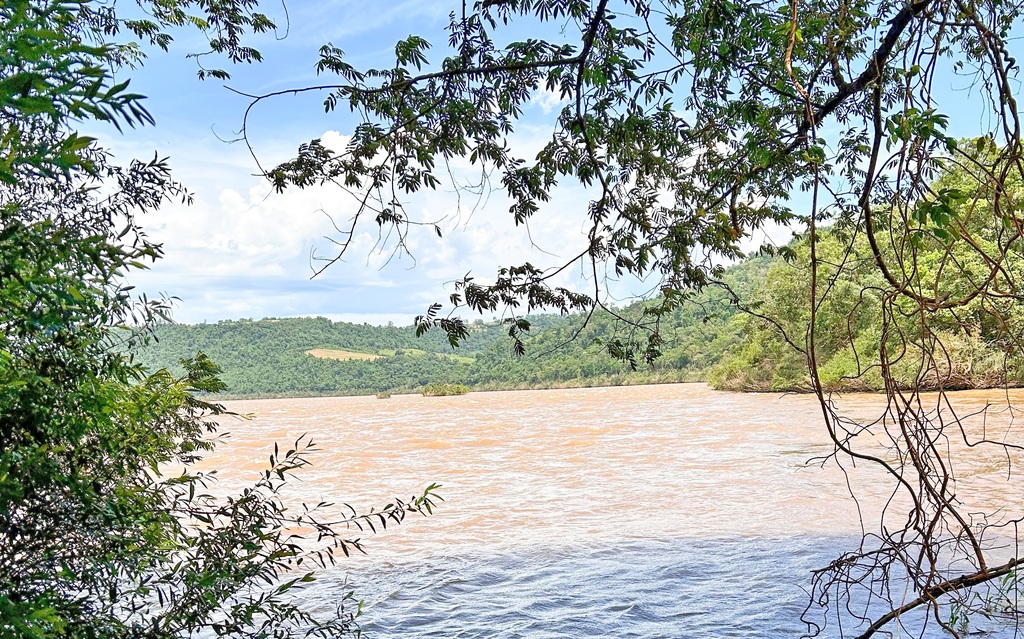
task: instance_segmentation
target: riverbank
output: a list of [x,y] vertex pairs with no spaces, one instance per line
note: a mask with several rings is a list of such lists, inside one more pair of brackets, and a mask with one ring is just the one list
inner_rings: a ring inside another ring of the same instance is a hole
[[[689,383],[707,383],[706,379],[694,376],[683,371],[658,371],[650,373],[638,373],[563,380],[545,384],[539,383],[528,384],[524,383],[506,384],[493,383],[470,385],[469,392],[496,392],[554,390],[591,388],[604,388]],[[407,387],[370,392],[307,392],[291,393],[287,392],[275,393],[221,393],[205,395],[208,399],[220,401],[270,399],[325,398],[336,397],[362,397],[388,394],[392,396],[409,395],[420,395],[422,388]]]
[[[655,371],[647,373],[636,373],[564,380],[545,384],[504,384],[490,383],[469,386],[469,392],[497,392],[605,388],[673,384],[695,383],[706,384],[710,390],[756,394],[810,394],[814,391],[809,382],[803,384],[778,386],[767,383],[747,383],[740,379],[730,380],[723,384],[712,384],[703,376],[696,376],[685,371]],[[331,392],[231,393],[207,394],[206,399],[218,401],[347,397],[422,395],[422,388],[405,387],[373,392]],[[1024,381],[992,378],[974,383],[963,380],[953,380],[940,384],[933,380],[923,382],[919,389],[925,392],[950,391],[975,391],[1024,388]],[[823,385],[826,393],[881,393],[885,390],[882,384],[870,385],[859,379],[851,379],[839,384],[834,383]],[[904,385],[900,389],[907,390],[910,386]]]

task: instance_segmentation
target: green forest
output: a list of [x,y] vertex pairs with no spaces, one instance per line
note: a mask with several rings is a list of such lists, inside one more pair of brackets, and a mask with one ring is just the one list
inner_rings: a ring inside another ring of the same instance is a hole
[[[717,389],[741,391],[811,391],[800,326],[806,326],[810,281],[807,238],[797,239],[773,254],[750,258],[725,270],[720,280],[655,317],[649,312],[650,301],[590,314],[536,315],[502,322],[477,320],[467,324],[468,334],[455,349],[440,329],[418,336],[415,325],[402,327],[334,322],[323,317],[246,319],[205,324],[160,324],[155,331],[155,340],[136,355],[137,362],[152,370],[180,371],[181,363],[201,351],[221,367],[226,390],[219,397],[275,397],[419,392],[429,384],[463,384],[476,391],[703,381]],[[863,241],[851,240],[836,228],[819,237],[817,251],[832,268],[826,273],[835,291],[819,308],[817,321],[824,330],[816,348],[822,383],[827,390],[878,391],[884,387],[875,352],[879,338],[877,290],[882,289]],[[918,379],[911,358],[895,371],[901,385],[949,389],[981,388],[1017,384],[1024,376],[1020,360],[1006,355],[1015,337],[978,308],[947,317],[938,338],[905,345],[909,350],[936,351],[935,344],[943,344],[935,366]],[[655,327],[660,338],[651,363],[630,359],[630,354],[651,346],[637,336],[648,336]],[[529,326],[522,336],[523,354],[516,354],[510,328]],[[915,317],[911,312],[902,318],[902,335],[912,334]],[[919,247],[922,256],[943,254],[944,246]]]

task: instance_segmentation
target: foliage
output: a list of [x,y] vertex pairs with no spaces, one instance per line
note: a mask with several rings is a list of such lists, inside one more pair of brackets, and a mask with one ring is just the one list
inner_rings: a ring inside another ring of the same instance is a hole
[[[899,304],[888,325],[878,322],[886,310],[885,279],[877,272],[868,242],[862,234],[854,238],[839,230],[818,230],[814,249],[820,262],[816,274],[829,282],[831,293],[822,298],[814,314],[821,334],[815,345],[819,384],[830,390],[884,390],[887,382],[901,389],[918,388],[928,390],[1001,387],[1007,384],[1020,385],[1024,366],[1011,328],[1019,311],[1009,302],[975,299],[956,310],[941,309],[928,316],[931,332],[921,335],[922,314],[914,303]],[[812,281],[810,264],[811,240],[806,236],[788,247],[794,252],[789,260],[774,259],[758,291],[744,297],[744,305],[753,312],[734,316],[735,330],[744,336],[741,345],[726,352],[722,361],[713,368],[708,380],[717,387],[738,390],[812,390],[803,345],[795,342],[810,320],[810,309],[798,301],[809,298]],[[922,241],[912,247],[922,275],[944,263],[972,264],[973,252],[966,243],[949,246],[944,242]],[[921,371],[916,357],[903,357],[889,364],[884,375],[878,351],[882,330],[890,331],[887,345],[893,352],[911,350],[935,354],[935,363]],[[954,170],[935,183],[936,190],[952,181],[969,182],[963,170]],[[1020,255],[1007,255],[1006,269],[1018,270],[1022,267]],[[939,353],[926,339],[942,345]],[[958,204],[953,210],[959,214],[964,208]]]
[[[287,451],[275,449],[266,468],[240,496],[216,495],[212,475],[195,472],[192,465],[215,447],[217,418],[228,415],[222,406],[197,399],[196,394],[223,391],[218,368],[202,354],[185,359],[177,376],[162,369],[148,375],[131,357],[166,311],[163,302],[134,297],[125,276],[161,256],[160,246],[149,241],[134,220],[172,198],[188,198],[161,158],[116,167],[99,143],[73,131],[74,121],[88,119],[130,126],[151,121],[138,96],[112,81],[112,71],[133,49],[103,43],[119,23],[160,40],[159,28],[176,23],[187,3],[151,3],[156,22],[119,21],[111,5],[17,0],[0,6],[0,404],[0,630],[3,637],[178,637],[204,633],[239,636],[341,636],[355,632],[354,613],[340,602],[336,614],[314,618],[292,595],[313,577],[310,570],[361,547],[343,536],[348,526],[377,528],[399,522],[410,512],[429,513],[436,498],[433,485],[421,495],[364,515],[334,516],[327,503],[299,510],[278,495],[293,473],[307,466],[315,445],[303,438]],[[211,48],[245,55],[231,43],[241,24],[257,27],[255,14],[222,15],[225,3],[198,2],[207,19],[201,26],[224,31]],[[298,529],[312,532],[310,540],[294,534]]]
[[[524,352],[530,314],[544,308],[563,312],[605,310],[636,332],[606,343],[608,353],[633,365],[663,356],[661,319],[698,291],[722,281],[724,261],[741,258],[741,239],[774,222],[806,233],[802,278],[789,277],[790,294],[804,296],[800,312],[777,319],[735,300],[758,320],[786,328],[785,350],[762,345],[741,357],[773,368],[772,378],[796,379],[802,361],[808,386],[817,394],[836,462],[846,468],[851,460],[880,466],[908,507],[888,510],[868,544],[817,574],[812,600],[841,606],[851,588],[864,587],[891,604],[891,611],[865,620],[864,637],[876,633],[914,607],[928,607],[939,619],[942,600],[968,601],[973,588],[1006,575],[1015,565],[998,559],[991,526],[1014,526],[1024,515],[1012,510],[978,515],[956,498],[957,458],[944,442],[959,438],[960,418],[924,408],[921,391],[959,385],[949,361],[961,351],[1006,345],[1014,359],[1020,346],[1014,326],[1021,297],[1015,265],[1022,245],[1018,187],[1024,167],[1016,89],[1017,62],[1008,50],[1021,17],[1018,3],[950,0],[877,0],[773,3],[673,0],[481,0],[453,7],[444,52],[432,58],[430,40],[415,34],[395,44],[393,65],[357,70],[333,44],[322,47],[317,69],[331,80],[253,98],[255,103],[292,91],[324,91],[326,110],[348,109],[360,118],[345,149],[334,151],[315,140],[301,146],[296,158],[265,173],[278,189],[332,183],[355,195],[360,207],[324,268],[341,258],[363,223],[379,225],[404,248],[406,235],[423,222],[414,216],[416,193],[448,182],[465,188],[451,163],[468,161],[486,177],[496,177],[517,225],[529,222],[561,186],[583,185],[591,194],[576,212],[590,231],[575,260],[592,279],[584,291],[553,284],[569,265],[508,264],[487,281],[464,277],[449,299],[456,308],[505,313],[515,352]],[[858,380],[883,387],[891,400],[873,428],[842,416],[827,387],[844,376],[825,363],[837,357],[852,359]],[[949,72],[964,77],[984,129],[976,147],[968,148],[946,133],[948,97],[938,89]],[[533,157],[506,143],[532,100],[545,91],[562,100],[547,144]],[[630,276],[657,284],[658,294],[637,317],[618,314],[600,282]],[[466,337],[466,323],[435,305],[417,323],[421,330],[434,325],[455,344]],[[856,325],[872,307],[873,321],[845,348],[851,330],[834,330],[844,313]],[[1017,441],[970,441],[971,454],[1008,452]],[[894,570],[906,573],[911,597],[900,601],[888,580]],[[957,185],[956,169],[967,175],[967,189]],[[865,367],[857,359],[871,352],[877,358]]]
[[454,396],[467,394],[470,390],[468,386],[461,384],[439,383],[425,385],[421,391],[422,396],[427,397]]
[[[284,318],[276,319],[230,321],[196,325],[164,324],[156,328],[155,335],[158,341],[137,354],[138,361],[151,368],[174,367],[178,360],[198,351],[204,352],[224,367],[223,378],[228,396],[304,396],[331,394],[370,394],[392,390],[412,391],[429,382],[459,381],[467,367],[466,358],[453,355],[450,347],[442,338],[417,339],[411,327],[376,327],[331,321],[324,318]],[[337,349],[380,356],[373,359],[338,360],[313,357],[306,352],[315,349]],[[483,339],[483,331],[477,326],[477,336]]]
[[[383,391],[415,391],[427,383],[459,383],[478,389],[503,389],[700,380],[737,339],[728,320],[736,312],[719,292],[711,291],[663,318],[664,355],[651,366],[639,366],[635,372],[607,353],[607,342],[627,342],[634,332],[622,329],[615,316],[601,311],[590,317],[541,315],[528,317],[533,329],[522,337],[527,353],[517,357],[506,348],[507,324],[500,322],[479,322],[468,325],[469,335],[455,353],[443,336],[433,333],[417,338],[414,327],[356,325],[319,318],[292,318],[228,321],[211,324],[161,324],[155,328],[155,342],[136,353],[136,361],[152,369],[166,368],[177,371],[177,361],[201,350],[222,366],[226,390],[217,397],[372,394]],[[311,357],[305,353],[315,349],[334,349],[378,355],[376,359],[331,360]],[[751,278],[750,271],[763,268],[763,259],[733,267],[725,277],[734,282]],[[640,313],[639,307],[619,310],[619,314]]]

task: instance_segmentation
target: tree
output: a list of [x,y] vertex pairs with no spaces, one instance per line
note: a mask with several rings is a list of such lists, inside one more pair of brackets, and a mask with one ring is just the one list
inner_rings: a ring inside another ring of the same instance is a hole
[[[501,184],[516,223],[528,224],[561,185],[585,185],[592,195],[577,213],[590,224],[589,240],[576,259],[591,275],[590,290],[572,290],[549,283],[568,265],[508,265],[486,284],[467,276],[449,298],[457,310],[506,311],[516,350],[529,326],[520,309],[609,310],[602,278],[633,275],[660,280],[659,292],[629,337],[609,345],[614,354],[632,363],[655,360],[662,350],[657,321],[695,292],[721,283],[722,263],[742,258],[741,240],[769,224],[787,225],[807,235],[806,252],[797,256],[790,247],[762,249],[800,259],[808,281],[800,324],[787,333],[787,342],[806,366],[837,461],[876,464],[885,470],[899,499],[871,528],[862,552],[842,556],[815,579],[813,601],[838,607],[852,588],[864,587],[890,603],[890,611],[871,614],[861,631],[868,637],[913,608],[928,607],[949,631],[956,632],[942,612],[944,600],[968,606],[973,588],[1015,574],[1017,559],[998,559],[990,533],[1024,517],[1013,508],[976,523],[956,494],[957,458],[944,443],[964,438],[970,455],[1018,449],[1020,441],[971,437],[945,395],[943,328],[966,312],[977,313],[988,338],[1016,352],[1021,343],[1014,322],[1021,296],[1017,271],[1007,266],[1022,251],[1018,183],[1024,170],[1015,80],[1019,68],[1008,47],[1021,16],[1017,3],[959,0],[842,0],[773,2],[662,0],[481,0],[453,4],[444,52],[431,60],[429,40],[417,34],[396,43],[394,65],[361,71],[347,62],[340,47],[322,47],[317,69],[328,78],[318,86],[253,96],[253,104],[292,92],[323,92],[326,110],[348,109],[360,119],[345,149],[334,151],[317,140],[301,145],[296,158],[264,172],[278,189],[330,183],[352,193],[360,205],[323,269],[344,255],[357,228],[370,223],[395,231],[399,250],[420,220],[405,205],[420,191],[444,184],[453,158],[467,159]],[[862,242],[878,283],[869,286],[877,331],[866,368],[877,371],[890,402],[873,430],[843,418],[822,382],[820,354],[833,319],[821,313],[827,300],[840,294],[849,261]],[[524,157],[506,143],[530,99],[549,91],[564,104],[551,124],[551,139],[535,157]],[[966,148],[947,132],[950,95],[939,87],[951,73],[968,84],[985,126],[976,148]],[[421,330],[440,326],[456,344],[467,333],[464,322],[435,305],[419,321]],[[820,252],[824,224],[846,245],[829,248],[830,264]],[[898,596],[888,579],[904,573],[909,596]],[[759,319],[781,329],[780,321],[747,306]],[[939,389],[938,403],[921,395],[925,387]],[[971,184],[952,184],[954,171]]]
[[[223,499],[207,494],[212,477],[192,471],[192,464],[215,445],[216,417],[227,414],[223,407],[197,399],[196,393],[221,390],[217,367],[201,354],[184,362],[184,374],[149,373],[133,362],[132,352],[167,310],[163,301],[134,297],[124,277],[162,254],[135,223],[135,216],[172,198],[188,198],[160,158],[116,166],[96,140],[76,134],[75,121],[90,120],[133,126],[152,122],[139,97],[111,80],[113,67],[138,57],[135,47],[107,44],[104,39],[122,26],[166,44],[161,28],[184,22],[187,3],[152,3],[157,20],[123,21],[108,7],[81,3],[22,0],[0,6],[0,359],[0,635],[7,637],[178,637],[200,632],[237,636],[338,636],[355,632],[354,612],[340,607],[333,617],[315,618],[297,604],[291,591],[312,579],[311,566],[332,564],[336,553],[360,549],[359,542],[344,538],[345,527],[386,526],[413,512],[430,512],[434,487],[408,502],[398,500],[371,514],[334,517],[326,506],[290,511],[277,495],[292,474],[307,465],[315,444],[303,438],[288,451],[275,450],[263,475],[239,496]],[[246,55],[236,40],[245,25],[257,30],[263,23],[256,13],[223,14],[226,4],[198,2],[203,27],[222,32],[210,47],[240,60]],[[314,531],[320,541],[304,540],[288,532],[298,526]]]

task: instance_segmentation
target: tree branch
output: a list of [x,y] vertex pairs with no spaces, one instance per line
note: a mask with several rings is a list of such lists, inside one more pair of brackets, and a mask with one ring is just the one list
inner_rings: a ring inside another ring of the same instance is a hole
[[1002,565],[987,571],[978,572],[946,581],[925,590],[920,597],[904,605],[894,609],[879,618],[863,633],[855,639],[867,639],[888,623],[896,619],[901,615],[920,606],[934,601],[940,596],[972,587],[996,579],[1012,572],[1021,562],[1015,558]]

